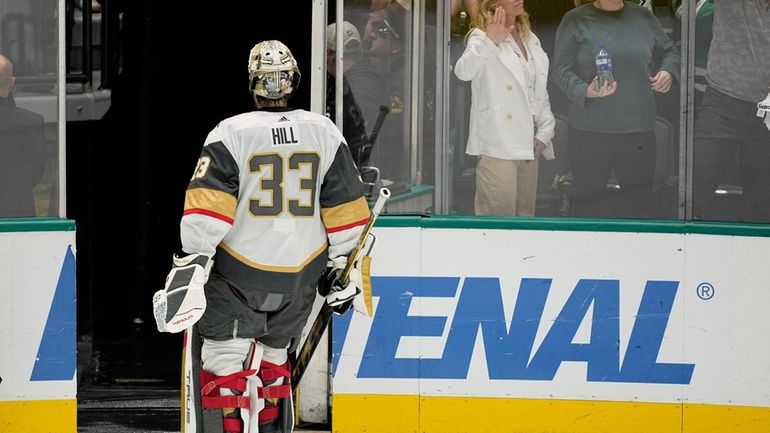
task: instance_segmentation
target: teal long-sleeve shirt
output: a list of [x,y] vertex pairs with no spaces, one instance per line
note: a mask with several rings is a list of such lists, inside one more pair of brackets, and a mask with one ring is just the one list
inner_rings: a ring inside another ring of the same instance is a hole
[[[626,1],[619,11],[604,11],[589,4],[571,10],[564,16],[557,31],[552,72],[552,79],[564,92],[571,103],[568,121],[571,126],[580,130],[607,133],[627,133],[653,131],[655,126],[656,106],[650,78],[660,70],[668,71],[678,81],[680,68],[680,53],[664,32],[658,20],[648,9]],[[617,83],[616,93],[603,98],[585,98],[587,87],[596,74],[595,56],[599,46],[605,47],[612,59],[614,77]]]

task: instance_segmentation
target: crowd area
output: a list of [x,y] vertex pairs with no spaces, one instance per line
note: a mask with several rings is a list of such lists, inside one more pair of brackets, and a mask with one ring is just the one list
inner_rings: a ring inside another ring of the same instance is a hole
[[[377,186],[389,186],[396,197],[415,185],[436,185],[442,181],[436,170],[449,170],[450,213],[504,216],[549,216],[678,219],[687,202],[691,219],[755,222],[770,222],[770,135],[766,113],[770,98],[770,3],[766,0],[697,0],[691,7],[680,0],[451,0],[449,55],[444,64],[437,64],[439,1],[426,1],[419,13],[419,27],[411,0],[345,0],[339,64],[336,14],[332,13],[326,33],[327,78],[326,113],[333,120],[342,113],[343,132],[370,193]],[[0,133],[2,140],[0,211],[2,217],[50,216],[55,205],[56,141],[54,127],[14,98],[19,72],[25,82],[29,61],[11,48],[0,57]],[[686,64],[688,45],[683,45],[682,20],[692,21],[694,15],[694,65]],[[448,133],[436,140],[437,108],[448,104]],[[437,94],[436,76],[449,70],[449,94]],[[341,69],[342,110],[336,110],[337,67]],[[694,127],[681,123],[683,112],[694,119]],[[694,68],[694,81],[680,74]],[[680,160],[686,161],[686,173],[680,173]]]
[[[682,201],[692,200],[692,219],[766,222],[770,220],[770,179],[763,169],[770,155],[770,134],[758,106],[770,93],[770,78],[767,73],[770,50],[770,14],[766,0],[698,0],[695,5],[695,78],[689,100],[682,99],[682,87],[691,85],[680,76],[688,48],[682,45],[682,21],[691,11],[679,0],[647,0],[454,0],[451,5],[450,59],[447,65],[436,65],[436,8],[444,6],[427,1],[419,37],[425,51],[413,57],[412,1],[348,0],[345,5],[342,41],[344,132],[362,167],[376,167],[382,180],[392,185],[435,182],[435,82],[429,74],[443,67],[452,71],[448,103],[453,212],[480,215],[511,216],[549,215],[587,217],[677,219]],[[691,164],[692,190],[680,192],[679,160],[686,146],[679,117],[691,106],[696,120]],[[327,114],[335,117],[336,22],[327,28]],[[420,101],[412,105],[414,81],[419,81]],[[418,119],[419,131],[414,133],[413,117]],[[417,69],[409,62],[419,57]],[[369,138],[376,129],[376,144]],[[471,185],[463,196],[463,185]]]

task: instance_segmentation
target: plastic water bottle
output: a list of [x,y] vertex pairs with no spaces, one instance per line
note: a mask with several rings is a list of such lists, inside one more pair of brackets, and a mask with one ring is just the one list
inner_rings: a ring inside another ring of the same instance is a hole
[[757,116],[763,119],[766,126],[770,131],[770,92],[767,96],[763,101],[761,101],[757,104],[758,110]]
[[612,60],[604,46],[599,46],[597,49],[597,53],[595,58],[598,90],[603,87],[607,83],[613,83],[614,81]]

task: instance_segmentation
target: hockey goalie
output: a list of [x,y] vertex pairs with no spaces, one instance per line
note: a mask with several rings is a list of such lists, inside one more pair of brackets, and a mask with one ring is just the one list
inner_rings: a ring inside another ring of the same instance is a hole
[[248,57],[249,88],[256,110],[222,120],[207,136],[187,190],[180,232],[183,252],[176,254],[164,288],[152,298],[159,332],[185,332],[182,431],[200,433],[239,433],[292,432],[293,426],[290,353],[294,352],[322,278],[330,282],[323,285],[327,304],[342,314],[360,294],[364,279],[358,262],[344,279],[339,278],[370,216],[362,182],[343,136],[332,122],[324,116],[288,107],[288,100],[299,84],[300,74],[295,58],[283,43],[273,40],[255,44]]

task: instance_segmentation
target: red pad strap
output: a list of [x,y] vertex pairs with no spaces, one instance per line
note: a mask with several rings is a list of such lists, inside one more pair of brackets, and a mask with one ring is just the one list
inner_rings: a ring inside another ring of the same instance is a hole
[[234,395],[232,396],[201,396],[201,402],[202,408],[207,409],[241,408],[250,409],[250,397]]
[[291,385],[277,385],[273,386],[270,386],[258,388],[257,391],[258,398],[288,398],[291,394]]
[[277,419],[279,415],[279,406],[266,406],[259,412],[258,417],[258,421],[261,423],[268,422]]
[[271,363],[267,361],[262,361],[260,364],[260,369],[258,375],[262,380],[264,382],[270,382],[280,378],[284,378],[288,380],[290,379],[291,375],[289,371],[289,363],[288,361],[280,365]]
[[233,390],[243,392],[246,390],[246,381],[245,377],[256,373],[256,370],[250,370],[238,372],[225,376],[220,377],[201,369],[201,382],[203,385],[201,391],[203,396],[211,395],[216,390],[220,388],[228,388]]
[[242,421],[240,418],[226,417],[223,420],[223,428],[225,433],[241,433],[242,429]]

